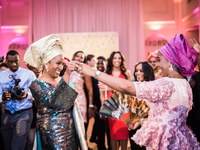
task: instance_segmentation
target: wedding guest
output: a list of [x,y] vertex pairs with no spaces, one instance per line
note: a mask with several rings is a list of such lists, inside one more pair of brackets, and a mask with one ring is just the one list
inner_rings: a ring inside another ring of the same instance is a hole
[[[120,121],[112,118],[108,118],[109,128],[110,130],[110,134],[111,148],[116,150],[119,149],[118,142],[119,140],[120,142],[121,148],[122,150],[126,150],[127,148],[127,143],[129,136],[128,128],[127,127],[125,123],[125,122]],[[112,52],[108,60],[108,64],[106,70],[106,72],[107,74],[116,78],[122,78],[131,81],[131,78],[130,71],[126,69],[125,64],[125,60],[121,52],[117,51],[113,51],[115,52]],[[108,91],[107,99],[114,95],[112,92]]]
[[147,60],[151,66],[152,66],[154,71],[155,77],[157,79],[161,77],[161,71],[159,69],[158,65],[158,61],[157,56],[158,50],[156,50],[156,51],[148,53]]
[[[62,78],[59,77],[60,73],[63,68],[63,58],[62,54],[63,48],[62,42],[58,36],[59,35],[52,34],[41,39],[32,44],[27,50],[25,54],[24,59],[27,63],[34,67],[38,68],[42,72],[41,76],[33,81],[30,86],[30,89],[35,100],[36,105],[37,109],[37,122],[41,143],[41,149],[46,150],[70,149],[77,150],[78,146],[76,132],[75,127],[76,122],[74,120],[72,113],[73,106],[78,93],[74,89],[69,86],[70,74],[74,69],[73,65],[72,67],[73,62],[69,62],[65,73]],[[78,134],[82,133],[77,133]]]
[[[84,83],[85,83],[88,94],[89,100],[89,105],[93,105],[93,95],[92,84],[91,77],[88,76],[83,74],[79,74],[77,71],[73,71],[70,76],[71,81],[73,82],[74,86],[75,89],[78,94],[77,98],[77,102],[79,106],[81,112],[85,125],[85,130],[87,131],[88,122],[87,113],[88,110],[89,115],[93,113],[93,108],[89,107],[87,111],[87,102],[84,90]],[[77,61],[82,63],[86,61],[84,53],[82,51],[78,51],[76,52],[75,52],[72,58],[73,61]]]
[[[174,38],[171,40],[164,46],[160,49],[157,55],[159,66],[162,72],[162,78],[154,81],[146,82],[131,82],[127,80],[113,77],[101,72],[96,71],[92,69],[88,66],[79,62],[76,62],[76,67],[79,68],[79,73],[83,72],[88,75],[94,77],[100,81],[106,84],[110,87],[114,89],[123,93],[135,96],[139,99],[142,99],[148,101],[148,105],[150,108],[148,119],[144,121],[142,126],[136,133],[132,138],[135,142],[141,146],[146,146],[147,148],[156,150],[163,149],[172,149],[199,150],[200,148],[196,138],[193,133],[186,124],[186,122],[188,111],[190,111],[192,107],[192,91],[190,86],[188,82],[185,78],[194,74],[195,73],[194,69],[197,63],[197,53],[194,48],[189,47],[189,45],[184,35],[180,34],[176,34]],[[140,125],[140,120],[136,124]]]
[[[11,50],[7,52],[6,57],[6,62],[9,68],[9,69],[6,70],[0,73],[0,102],[4,101],[5,103],[5,110],[1,117],[1,131],[3,138],[4,142],[5,150],[15,149],[16,150],[21,150],[25,148],[26,140],[30,129],[31,123],[33,117],[32,102],[33,100],[32,95],[29,89],[29,86],[32,81],[36,78],[33,72],[29,70],[19,67],[20,63],[20,59],[19,54],[16,50]],[[18,90],[16,89],[21,88]]]
[[[140,62],[135,65],[134,73],[134,77],[136,83],[137,82],[152,81],[155,80],[154,71],[151,65],[150,66],[148,62]],[[131,138],[141,126],[137,127],[136,129],[132,130],[130,128],[129,133],[129,135],[131,147],[131,150],[145,150],[145,147],[141,147],[134,142]]]

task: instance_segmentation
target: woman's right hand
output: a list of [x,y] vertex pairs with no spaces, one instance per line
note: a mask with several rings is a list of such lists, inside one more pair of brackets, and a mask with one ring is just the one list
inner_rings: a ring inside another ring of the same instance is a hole
[[66,72],[67,74],[71,74],[72,71],[77,71],[77,68],[76,61],[71,61],[66,63],[67,67]]
[[75,62],[76,64],[76,71],[78,71],[78,73],[82,73],[87,75],[90,76],[94,76],[95,74],[95,70],[94,70],[89,66],[83,63],[81,63],[77,61]]

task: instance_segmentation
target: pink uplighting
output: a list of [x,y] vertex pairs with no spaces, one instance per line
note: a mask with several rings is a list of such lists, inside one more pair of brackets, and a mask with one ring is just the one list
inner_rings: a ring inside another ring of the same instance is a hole
[[200,107],[199,103],[200,97],[200,31],[200,0],[0,0],[0,110],[1,124],[0,137],[0,150],[17,149],[23,150],[28,149],[61,149],[104,150],[108,149],[121,150],[136,150],[181,149],[200,150]]
[[195,13],[199,12],[199,7],[196,8],[196,10],[195,8],[191,14],[197,14]]

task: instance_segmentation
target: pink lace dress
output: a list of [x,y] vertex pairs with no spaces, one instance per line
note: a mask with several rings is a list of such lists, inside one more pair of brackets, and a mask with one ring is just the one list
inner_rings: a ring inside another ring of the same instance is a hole
[[80,111],[82,115],[84,122],[87,123],[87,103],[85,94],[84,89],[84,81],[83,79],[78,72],[74,71],[73,71],[70,76],[71,81],[73,82],[74,86],[75,89],[78,94],[78,95],[76,99],[79,106]]
[[185,79],[181,79],[169,78],[165,77],[151,82],[133,82],[136,88],[136,96],[138,99],[142,99],[146,100],[148,105],[150,108],[148,119],[144,122],[142,126],[136,133],[132,138],[138,145],[150,147],[156,150],[199,150],[200,148],[198,144],[197,140],[195,136],[186,124],[186,120],[188,113],[192,107],[192,91],[189,84]]

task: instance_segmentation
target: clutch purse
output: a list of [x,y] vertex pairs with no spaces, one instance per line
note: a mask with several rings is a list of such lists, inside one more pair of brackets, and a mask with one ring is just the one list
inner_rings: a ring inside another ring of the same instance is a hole
[[75,101],[75,104],[73,110],[73,116],[75,124],[76,133],[77,133],[80,144],[81,150],[85,150],[89,149],[87,147],[85,135],[85,130],[84,123],[79,107],[77,103]]

